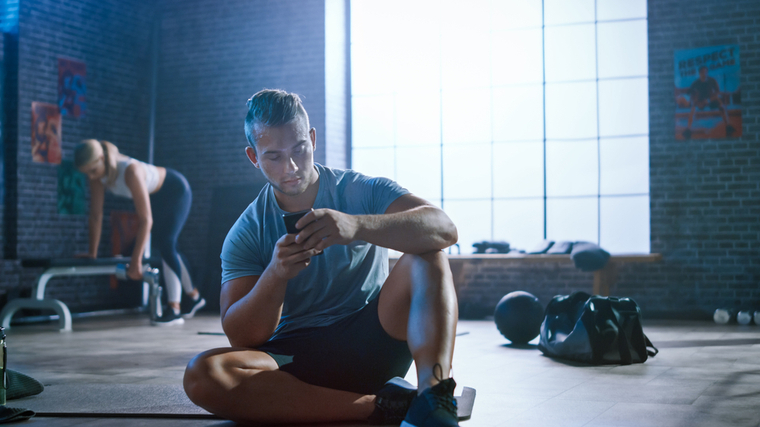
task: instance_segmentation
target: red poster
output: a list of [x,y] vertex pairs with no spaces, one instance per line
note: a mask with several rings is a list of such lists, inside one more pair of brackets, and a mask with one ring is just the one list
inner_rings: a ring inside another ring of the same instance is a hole
[[57,164],[61,164],[61,115],[57,105],[38,102],[32,102],[31,143],[33,161],[37,162]]

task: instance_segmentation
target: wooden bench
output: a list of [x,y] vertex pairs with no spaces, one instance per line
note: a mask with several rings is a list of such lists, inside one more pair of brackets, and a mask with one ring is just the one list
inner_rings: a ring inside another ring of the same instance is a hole
[[[479,260],[497,260],[501,263],[515,264],[556,262],[573,264],[570,254],[557,255],[541,254],[534,255],[530,254],[473,254],[469,255],[448,255],[455,285],[460,286],[464,280],[464,265]],[[593,272],[593,295],[609,296],[610,290],[617,280],[617,267],[622,264],[633,263],[648,263],[659,262],[662,258],[661,254],[640,254],[612,255],[604,268]],[[391,268],[395,263],[398,258],[391,258]]]

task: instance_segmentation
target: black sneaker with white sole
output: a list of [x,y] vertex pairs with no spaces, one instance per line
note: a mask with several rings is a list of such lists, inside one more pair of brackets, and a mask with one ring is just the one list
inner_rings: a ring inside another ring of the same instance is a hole
[[151,320],[151,324],[155,326],[161,326],[180,325],[184,324],[184,319],[180,315],[176,313],[170,308],[165,308],[163,312],[162,316],[157,319]]
[[436,364],[433,369],[434,375],[441,382],[425,390],[414,398],[400,427],[459,427],[457,409],[457,402],[453,394],[456,386],[455,380],[451,378],[443,379],[443,372],[437,376],[437,369],[442,371],[441,365]]
[[390,380],[376,393],[375,410],[370,416],[368,420],[370,424],[379,425],[399,425],[404,419],[412,401],[417,394],[417,388],[400,377],[395,377]]
[[197,299],[193,300],[193,299],[189,297],[183,298],[180,304],[181,308],[181,317],[186,319],[190,319],[195,315],[197,311],[205,307],[206,303],[205,299],[199,295]]

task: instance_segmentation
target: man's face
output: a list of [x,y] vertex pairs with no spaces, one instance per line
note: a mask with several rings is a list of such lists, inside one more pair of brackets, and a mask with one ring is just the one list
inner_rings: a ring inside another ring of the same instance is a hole
[[699,71],[700,80],[705,81],[707,78],[708,72],[707,68],[701,68]]
[[258,126],[254,129],[256,140],[256,153],[249,156],[256,167],[260,169],[271,185],[278,191],[289,196],[296,196],[303,193],[311,183],[315,181],[316,172],[313,162],[313,153],[315,148],[316,136],[314,128],[309,130],[305,119],[300,118],[290,123],[276,127]]

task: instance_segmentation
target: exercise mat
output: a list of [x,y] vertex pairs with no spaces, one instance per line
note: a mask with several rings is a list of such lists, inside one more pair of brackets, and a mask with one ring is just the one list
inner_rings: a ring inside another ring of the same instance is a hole
[[39,416],[100,416],[104,417],[127,416],[215,419],[219,418],[192,403],[186,395],[181,385],[151,384],[80,384],[59,384],[46,386],[44,392],[35,396],[14,400],[13,404],[33,410]]

